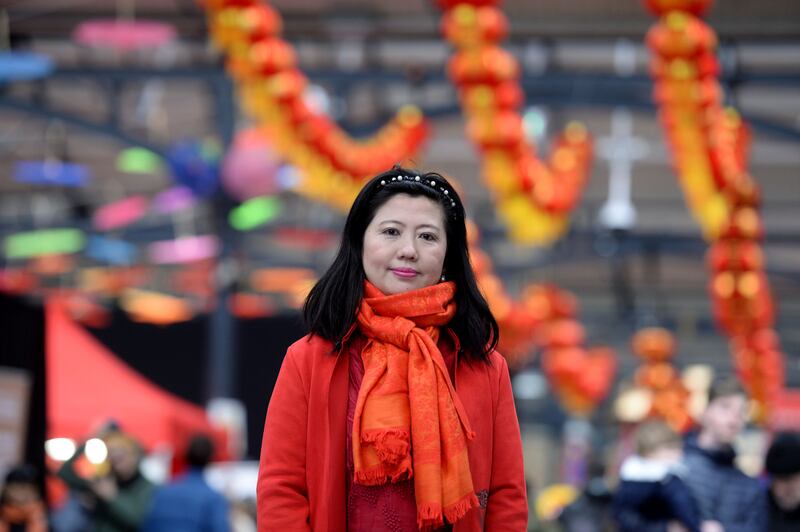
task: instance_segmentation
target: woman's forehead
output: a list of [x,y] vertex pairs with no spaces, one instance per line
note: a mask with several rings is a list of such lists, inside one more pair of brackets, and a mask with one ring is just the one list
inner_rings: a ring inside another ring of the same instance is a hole
[[403,193],[399,193],[394,195],[376,209],[373,221],[379,223],[388,219],[395,219],[402,222],[411,221],[418,221],[423,219],[440,226],[444,226],[444,210],[440,203],[423,195],[413,196]]

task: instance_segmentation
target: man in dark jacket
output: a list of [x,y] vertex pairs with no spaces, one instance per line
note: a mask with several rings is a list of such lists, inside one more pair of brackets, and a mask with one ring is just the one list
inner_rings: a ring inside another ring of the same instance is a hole
[[743,428],[746,420],[747,396],[738,381],[731,379],[716,381],[710,388],[708,403],[701,420],[701,428],[697,436],[691,436],[686,440],[684,462],[688,470],[684,479],[699,507],[703,532],[759,532],[767,530],[767,508],[765,491],[756,480],[746,475],[733,464],[736,456],[732,444]]
[[222,495],[212,489],[203,478],[203,470],[210,461],[214,453],[214,448],[210,439],[204,435],[196,435],[189,442],[186,459],[190,467],[188,472],[171,483],[158,489],[155,494],[150,512],[142,527],[142,532],[228,532],[230,528],[228,503]]
[[771,484],[769,492],[769,532],[787,532],[800,530],[800,433],[794,433],[783,433],[776,435],[766,455],[765,468],[771,478]]

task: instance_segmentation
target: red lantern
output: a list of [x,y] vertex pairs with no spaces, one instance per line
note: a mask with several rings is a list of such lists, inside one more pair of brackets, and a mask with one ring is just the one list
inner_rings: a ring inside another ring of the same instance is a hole
[[667,58],[681,57],[686,58],[692,57],[716,48],[716,39],[713,31],[703,22],[691,16],[680,12],[676,12],[669,15],[659,23],[653,26],[647,33],[646,42],[649,48],[661,56]]
[[269,91],[274,98],[282,103],[298,97],[303,93],[307,84],[307,79],[298,69],[292,69],[277,73],[269,77],[267,84]]
[[492,6],[485,6],[476,8],[462,4],[455,9],[446,11],[442,18],[441,25],[441,32],[448,41],[459,47],[471,46],[488,43],[495,43],[505,38],[508,33],[508,22],[502,11]]
[[510,111],[502,111],[494,115],[473,117],[468,121],[467,128],[468,136],[483,149],[491,149],[496,148],[509,149],[521,143],[524,137],[522,121],[518,114]]
[[265,4],[259,4],[242,10],[243,28],[251,41],[255,41],[275,36],[280,34],[282,30],[282,21],[280,15],[272,8]]
[[491,6],[499,4],[501,0],[437,0],[437,4],[441,10],[448,10],[455,7],[459,5],[482,6]]
[[516,80],[519,76],[519,66],[515,58],[507,51],[499,47],[490,46],[459,51],[449,60],[448,67],[449,76],[457,86],[477,84],[488,84],[495,85],[505,81]]
[[699,16],[703,14],[713,4],[712,0],[644,0],[646,7],[652,12],[657,15],[662,15],[670,11],[684,11]]
[[761,240],[763,237],[763,225],[761,217],[758,211],[750,207],[743,207],[737,209],[731,214],[730,218],[723,227],[721,234],[721,238],[736,239]]
[[204,5],[206,9],[217,10],[228,8],[246,8],[255,6],[259,4],[260,0],[199,0],[200,3]]
[[293,68],[296,64],[296,58],[292,47],[283,40],[275,38],[257,41],[252,44],[249,50],[249,61],[254,71],[263,76],[267,76]]
[[631,342],[631,347],[634,353],[641,358],[647,361],[654,362],[659,362],[668,360],[673,356],[675,349],[675,339],[671,332],[665,329],[657,327],[643,328],[635,334]]
[[585,334],[583,326],[575,320],[560,320],[553,323],[548,326],[548,333],[544,341],[549,346],[555,348],[561,348],[579,346],[584,342]]

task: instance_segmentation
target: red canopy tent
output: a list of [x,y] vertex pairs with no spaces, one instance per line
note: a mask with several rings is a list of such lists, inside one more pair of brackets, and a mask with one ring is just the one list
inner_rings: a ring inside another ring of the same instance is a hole
[[224,433],[210,424],[204,409],[163,390],[129,367],[70,318],[57,303],[49,303],[46,312],[47,438],[64,437],[80,440],[91,436],[103,422],[114,419],[121,425],[122,429],[136,437],[147,450],[166,443],[180,456],[190,435],[201,431],[215,438],[218,450],[224,450]]

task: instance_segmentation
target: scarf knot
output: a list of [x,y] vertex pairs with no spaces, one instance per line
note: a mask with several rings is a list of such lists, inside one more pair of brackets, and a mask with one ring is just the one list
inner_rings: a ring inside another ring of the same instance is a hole
[[356,405],[353,428],[354,480],[358,484],[377,485],[414,477],[419,528],[426,529],[441,526],[445,519],[452,524],[478,504],[473,487],[467,452],[467,440],[473,437],[463,406],[455,392],[441,353],[437,346],[440,330],[455,314],[455,283],[447,282],[404,293],[385,296],[369,282],[365,282],[365,295],[357,316],[359,329],[369,339],[361,354],[365,370]]

